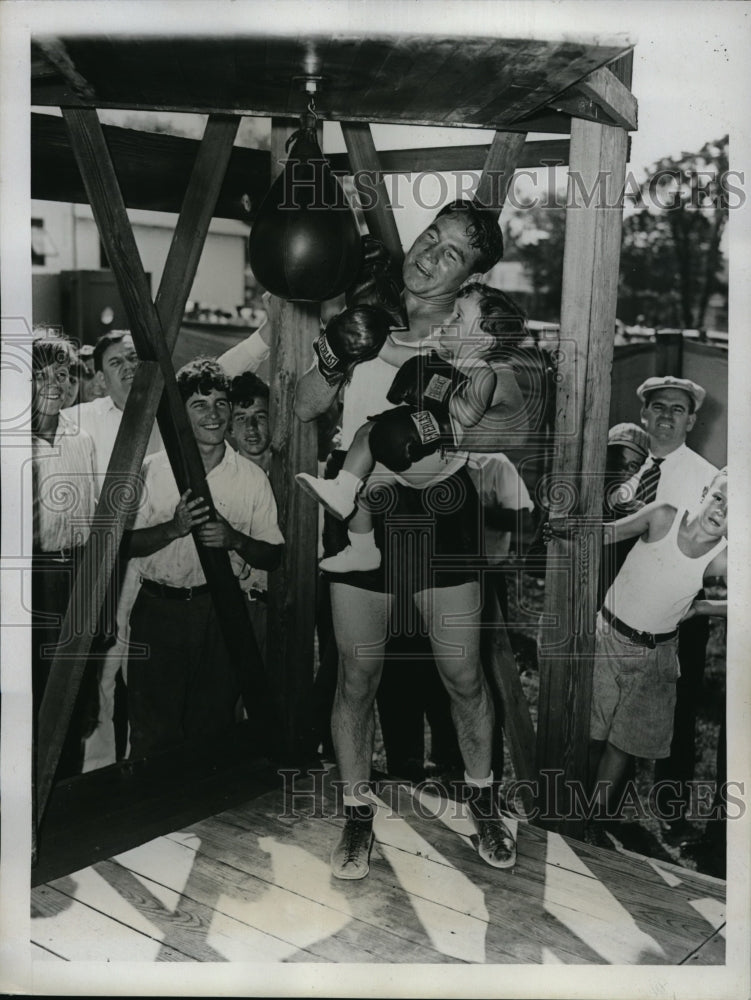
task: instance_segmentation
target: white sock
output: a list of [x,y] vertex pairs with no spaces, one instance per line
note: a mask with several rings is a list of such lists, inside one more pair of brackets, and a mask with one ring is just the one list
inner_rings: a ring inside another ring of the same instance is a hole
[[376,548],[375,544],[374,529],[368,532],[362,533],[355,533],[348,530],[348,535],[349,541],[353,549],[362,550]]
[[492,769],[487,778],[476,778],[469,775],[465,769],[464,776],[465,783],[471,786],[482,788],[487,788],[491,786],[494,779],[493,773]]

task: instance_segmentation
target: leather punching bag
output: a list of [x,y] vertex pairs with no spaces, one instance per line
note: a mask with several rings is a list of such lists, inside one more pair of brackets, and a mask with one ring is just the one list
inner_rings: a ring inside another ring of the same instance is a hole
[[257,280],[274,295],[288,300],[320,302],[334,297],[345,291],[358,272],[361,261],[361,241],[357,224],[342,188],[323,155],[316,138],[315,119],[312,115],[302,115],[301,128],[290,136],[286,148],[292,147],[284,168],[265,196],[251,230],[249,244],[250,265]]

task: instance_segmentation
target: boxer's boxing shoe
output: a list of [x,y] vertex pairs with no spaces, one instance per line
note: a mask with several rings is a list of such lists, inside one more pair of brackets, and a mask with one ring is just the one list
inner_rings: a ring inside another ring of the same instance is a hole
[[381,564],[381,551],[374,545],[364,548],[358,548],[350,545],[346,547],[334,556],[322,559],[319,563],[320,569],[327,572],[342,574],[342,573],[371,571],[379,568]]
[[339,842],[331,853],[331,870],[334,877],[339,879],[354,880],[365,878],[369,872],[369,860],[374,837],[372,826],[372,820],[347,819]]
[[513,836],[503,820],[498,819],[476,819],[478,838],[477,848],[479,856],[488,864],[496,868],[512,868],[516,862],[516,846]]
[[352,514],[355,508],[355,497],[360,480],[354,476],[342,470],[336,478],[331,480],[320,478],[304,473],[297,474],[295,478],[299,485],[312,496],[334,516],[343,521]]
[[469,801],[469,807],[477,828],[477,841],[476,845],[479,856],[488,864],[497,868],[510,868],[514,866],[517,854],[516,845],[513,835],[499,814],[489,790],[483,789],[478,798]]

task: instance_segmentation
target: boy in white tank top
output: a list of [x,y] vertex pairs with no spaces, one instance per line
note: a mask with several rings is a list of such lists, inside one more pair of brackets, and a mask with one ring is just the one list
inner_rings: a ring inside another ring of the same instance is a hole
[[727,601],[695,600],[705,578],[727,576],[727,472],[723,468],[705,490],[700,506],[691,511],[655,501],[635,513],[605,526],[605,544],[633,537],[638,539],[606,595],[597,622],[590,730],[590,773],[596,773],[597,802],[609,816],[632,757],[657,759],[669,756],[676,694],[675,684],[680,672],[677,656],[677,624],[694,615],[727,615]]

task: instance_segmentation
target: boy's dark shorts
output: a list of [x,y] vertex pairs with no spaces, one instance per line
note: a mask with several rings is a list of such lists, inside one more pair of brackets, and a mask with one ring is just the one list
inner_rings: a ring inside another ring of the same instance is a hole
[[[462,467],[455,473],[421,490],[393,482],[377,493],[371,507],[376,543],[382,554],[381,566],[377,570],[342,574],[325,573],[327,580],[376,592],[394,594],[406,588],[413,593],[429,589],[449,587],[479,580],[480,572],[486,563],[481,554],[481,502],[466,468]],[[324,556],[334,555],[348,545],[347,524],[327,514],[324,519],[323,540]],[[334,451],[330,457],[326,469],[326,478],[334,478],[344,462],[345,451]]]

